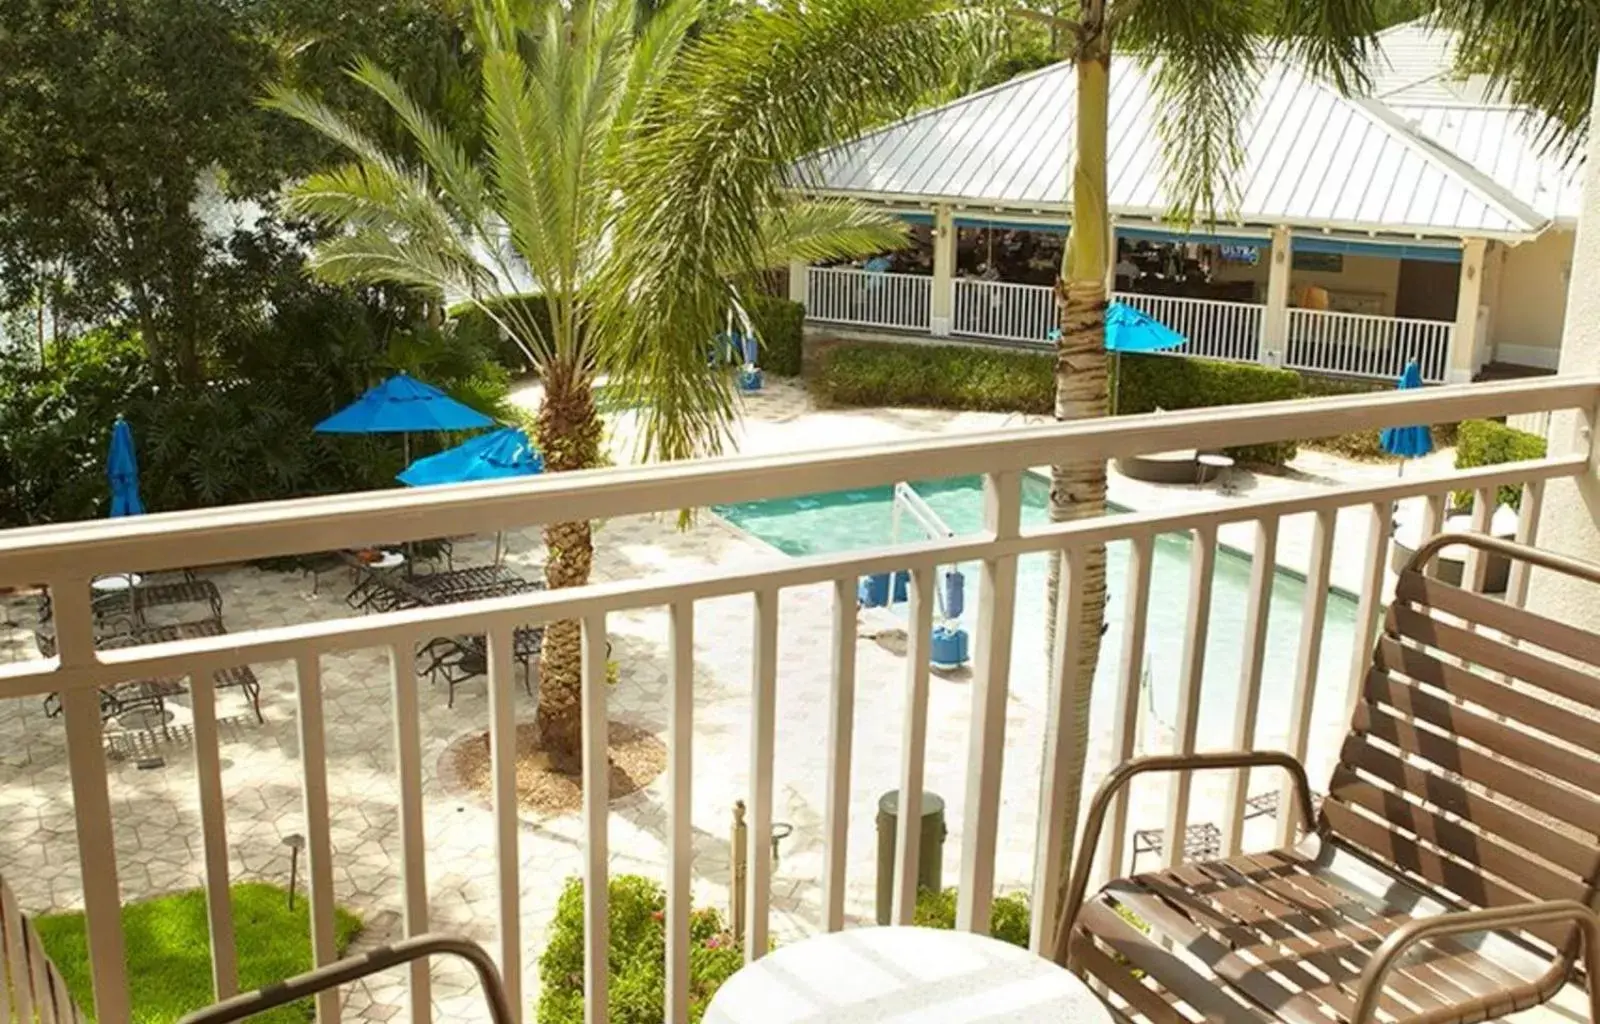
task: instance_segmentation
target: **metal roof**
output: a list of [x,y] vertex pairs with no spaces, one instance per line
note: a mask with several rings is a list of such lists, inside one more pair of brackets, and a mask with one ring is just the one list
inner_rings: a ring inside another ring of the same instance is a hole
[[[1435,142],[1418,134],[1399,116],[1375,100],[1344,97],[1283,64],[1270,65],[1243,130],[1246,152],[1234,210],[1218,215],[1241,224],[1287,224],[1321,229],[1460,237],[1491,236],[1526,239],[1540,232],[1548,219]],[[811,158],[796,168],[798,186],[813,191],[903,202],[943,202],[1022,211],[1066,211],[1069,195],[1067,180],[1073,150],[1076,80],[1071,65],[1058,64],[912,117]],[[1157,129],[1151,70],[1130,57],[1113,63],[1108,151],[1111,210],[1120,217],[1159,219],[1171,206]]]
[[1371,82],[1371,95],[1393,104],[1408,103],[1461,102],[1473,104],[1485,103],[1491,98],[1487,76],[1458,76],[1455,70],[1456,35],[1452,31],[1430,27],[1421,19],[1394,26],[1381,32],[1367,69]]
[[1393,109],[1423,133],[1449,149],[1544,216],[1563,222],[1577,222],[1581,206],[1582,162],[1568,160],[1558,152],[1543,153],[1538,138],[1538,121],[1519,108],[1454,104],[1396,105]]

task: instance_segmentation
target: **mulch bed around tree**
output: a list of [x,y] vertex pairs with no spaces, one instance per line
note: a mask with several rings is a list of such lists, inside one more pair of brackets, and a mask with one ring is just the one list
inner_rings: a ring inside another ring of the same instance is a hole
[[[533,722],[519,724],[517,732],[517,799],[520,810],[540,814],[566,814],[581,809],[582,789],[579,777],[551,770],[535,740],[536,730]],[[613,801],[645,787],[665,770],[667,755],[665,744],[652,734],[629,724],[610,722],[608,731],[609,797]],[[492,798],[492,769],[487,732],[474,732],[453,740],[440,757],[440,774],[448,789],[482,798],[487,804]]]

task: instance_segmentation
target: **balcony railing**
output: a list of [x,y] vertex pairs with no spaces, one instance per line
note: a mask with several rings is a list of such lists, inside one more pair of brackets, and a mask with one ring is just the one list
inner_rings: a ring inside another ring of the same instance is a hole
[[931,325],[931,277],[843,268],[810,268],[807,281],[806,307],[816,319],[845,324],[885,327],[900,330],[928,331]]
[[1424,382],[1437,383],[1445,381],[1455,324],[1450,322],[1291,308],[1288,312],[1288,334],[1284,366],[1354,377],[1397,378],[1411,361],[1418,361]]
[[[722,820],[694,821],[695,611],[713,599],[748,597],[754,613],[746,705],[750,736],[748,820],[752,836],[765,836],[773,821],[781,593],[818,585],[832,593],[831,669],[823,812],[814,836],[821,847],[819,929],[844,926],[858,659],[856,585],[861,575],[909,568],[912,574],[899,772],[900,810],[892,918],[908,923],[914,906],[920,807],[930,742],[929,637],[938,567],[972,561],[981,566],[965,794],[952,794],[960,862],[958,927],[986,930],[996,881],[1015,621],[1041,597],[1017,592],[1020,557],[1062,550],[1067,568],[1040,763],[1032,750],[1005,771],[1038,777],[1031,873],[1033,907],[1052,908],[1072,848],[1078,793],[1067,791],[1078,700],[1092,681],[1078,676],[1078,573],[1091,546],[1127,542],[1123,629],[1106,637],[1105,658],[1116,662],[1112,757],[1133,755],[1143,713],[1140,680],[1152,599],[1152,551],[1163,534],[1188,537],[1189,580],[1172,749],[1186,753],[1202,745],[1199,721],[1220,532],[1247,530],[1255,549],[1242,630],[1238,705],[1230,735],[1206,736],[1204,746],[1247,746],[1260,737],[1265,642],[1277,542],[1291,516],[1314,520],[1285,744],[1302,757],[1310,745],[1336,532],[1345,521],[1367,524],[1351,655],[1359,667],[1379,623],[1394,505],[1424,498],[1428,533],[1439,526],[1451,490],[1477,493],[1474,529],[1488,530],[1496,487],[1524,485],[1517,538],[1533,542],[1545,483],[1587,471],[1589,453],[1271,497],[1223,497],[1200,509],[1140,512],[1024,527],[1021,514],[1025,473],[1051,461],[1269,442],[1390,426],[1598,407],[1600,379],[1554,379],[1154,414],[770,457],[738,457],[555,475],[524,481],[367,493],[26,529],[0,534],[0,586],[46,584],[53,600],[58,656],[0,666],[0,698],[23,699],[61,692],[97,1017],[104,1024],[129,1020],[118,876],[98,688],[141,678],[190,679],[199,824],[217,995],[238,985],[228,889],[230,865],[212,672],[245,663],[292,663],[314,956],[319,964],[334,959],[335,864],[354,854],[334,844],[330,822],[327,659],[366,648],[387,651],[400,848],[397,895],[407,934],[428,930],[430,897],[425,844],[416,647],[436,636],[486,633],[499,960],[515,1012],[527,1014],[515,773],[517,704],[512,667],[513,630],[526,624],[577,618],[583,633],[582,861],[585,877],[587,1020],[605,1021],[609,850],[606,629],[623,614],[665,609],[669,767],[665,821],[668,1016],[681,1021],[688,1001],[688,929],[696,828],[720,831]],[[983,477],[983,528],[978,534],[815,556],[748,560],[686,575],[643,574],[577,588],[97,651],[88,583],[99,574],[238,562],[322,550],[499,531],[554,520],[602,519],[967,474]],[[750,843],[746,957],[768,949],[773,865],[769,843]],[[1180,782],[1166,796],[1167,837],[1180,836],[1191,818],[1192,792]],[[1105,864],[1123,870],[1129,855],[1129,804],[1118,805]],[[1233,780],[1224,847],[1238,846],[1248,780]],[[411,971],[411,1021],[430,1020],[429,974]],[[318,1020],[337,1020],[339,996],[319,996]],[[1048,913],[1035,913],[1034,948],[1049,941]],[[1528,578],[1512,574],[1506,600],[1522,602]],[[1183,844],[1167,842],[1168,862]]]

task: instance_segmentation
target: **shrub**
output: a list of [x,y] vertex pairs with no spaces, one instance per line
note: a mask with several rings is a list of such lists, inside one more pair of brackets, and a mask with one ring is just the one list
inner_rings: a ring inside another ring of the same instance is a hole
[[[1118,390],[1118,414],[1148,413],[1159,408],[1169,410],[1276,401],[1301,397],[1301,380],[1296,372],[1247,364],[1157,355],[1123,357],[1119,360],[1121,381]],[[1297,453],[1297,442],[1289,441],[1227,449],[1230,455],[1242,462],[1283,465]]]
[[[990,933],[994,938],[1024,948],[1029,945],[1031,914],[1026,894],[1018,892],[995,896],[991,906]],[[937,892],[925,889],[919,890],[913,916],[913,925],[950,930],[955,927],[957,898],[958,892],[954,887]]]
[[[658,883],[638,875],[617,875],[609,883],[608,1019],[618,1024],[656,1024],[664,1019],[665,981],[665,892]],[[573,877],[564,887],[539,965],[541,989],[537,1013],[538,1024],[580,1024],[584,1019],[584,938],[582,881]],[[698,1023],[716,990],[743,965],[742,946],[727,932],[720,914],[710,907],[691,911],[689,970],[690,976],[689,1021]]]
[[804,305],[779,297],[756,294],[745,298],[745,309],[761,342],[761,366],[766,372],[784,376],[797,376],[801,373],[804,312]]
[[[1509,427],[1502,423],[1488,420],[1466,420],[1458,427],[1455,465],[1459,470],[1543,458],[1547,455],[1547,441],[1540,436]],[[1521,486],[1501,486],[1497,501],[1514,509],[1520,509]],[[1457,492],[1453,499],[1458,506],[1471,506],[1472,492]]]

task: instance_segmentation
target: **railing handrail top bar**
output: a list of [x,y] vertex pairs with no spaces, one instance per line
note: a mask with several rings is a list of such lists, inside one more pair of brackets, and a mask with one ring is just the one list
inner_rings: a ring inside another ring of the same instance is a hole
[[1455,321],[1424,318],[1365,313],[1337,310],[1323,310],[1300,307],[1287,307],[1291,314],[1300,314],[1363,319],[1395,323],[1411,323],[1431,325],[1442,329],[1455,327]]
[[1016,537],[998,540],[982,534],[791,558],[774,557],[770,563],[665,574],[650,578],[595,582],[580,587],[551,590],[104,650],[92,662],[68,667],[51,658],[0,664],[0,698],[30,696],[131,678],[202,675],[239,664],[283,660],[309,647],[323,653],[376,646],[419,635],[436,636],[512,629],[526,624],[748,593],[757,589],[808,585],[864,573],[960,562],[1195,529],[1215,530],[1224,524],[1290,516],[1328,508],[1352,508],[1456,489],[1479,490],[1514,483],[1574,476],[1588,465],[1582,454],[1474,468],[1440,477],[1417,477],[1182,510],[1137,512],[1027,527]]
[[1600,377],[1558,377],[1207,408],[1029,426],[965,436],[945,435],[783,455],[742,455],[571,472],[510,481],[354,493],[25,528],[0,532],[0,586],[24,586],[63,578],[63,563],[81,578],[117,571],[168,569],[433,538],[487,533],[547,522],[605,518],[886,484],[898,481],[1019,470],[1050,464],[1068,452],[1077,459],[1114,457],[1167,450],[1269,443],[1374,428],[1590,406],[1600,403]]

